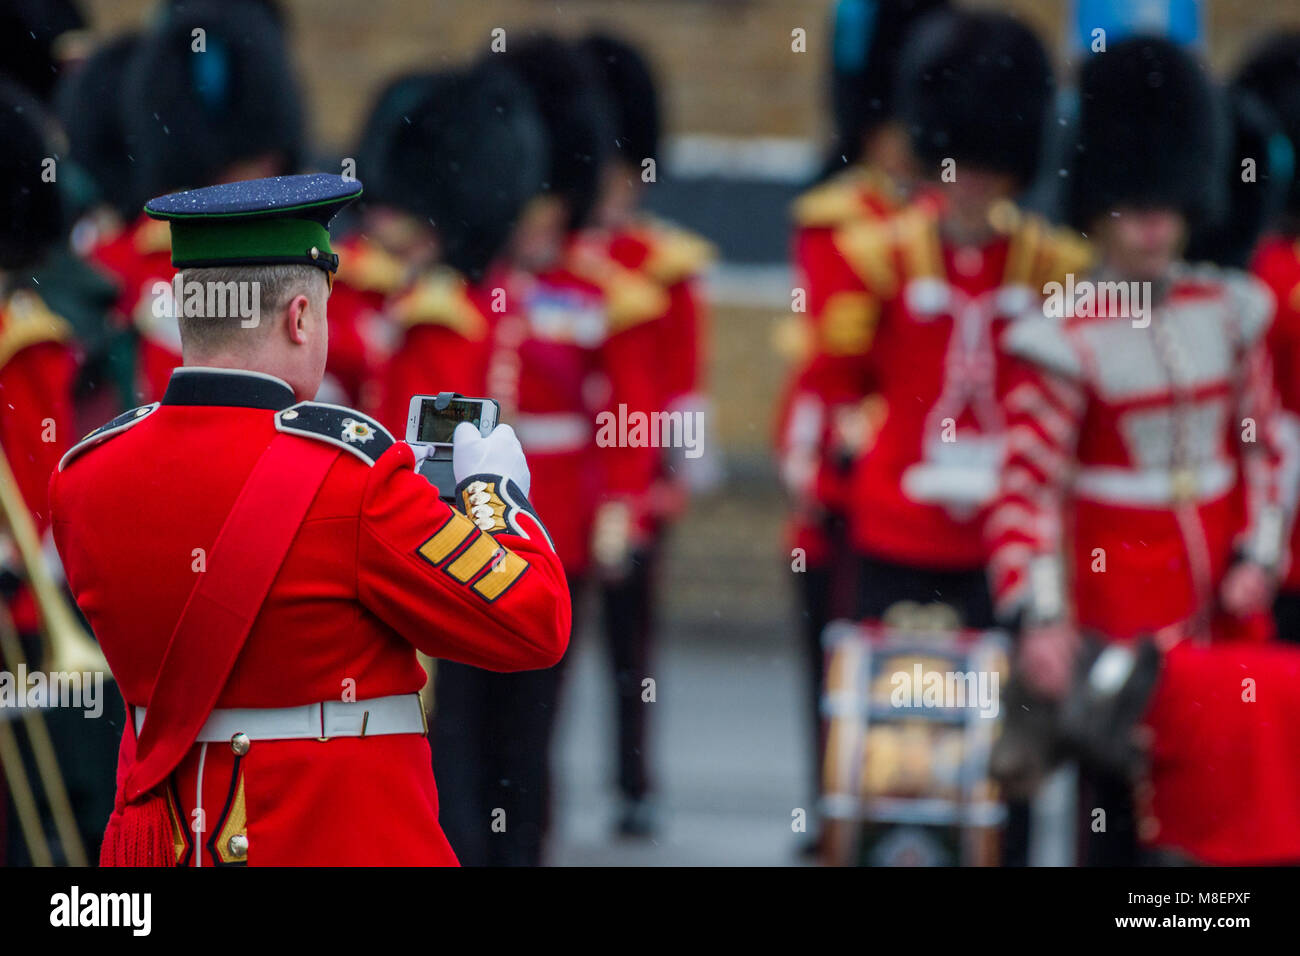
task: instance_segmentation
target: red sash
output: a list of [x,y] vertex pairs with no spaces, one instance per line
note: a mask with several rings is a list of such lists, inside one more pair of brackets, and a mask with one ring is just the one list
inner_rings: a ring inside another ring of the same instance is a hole
[[[278,433],[257,463],[238,496],[208,556],[206,571],[200,574],[172,634],[153,687],[144,724],[136,741],[135,759],[127,771],[122,788],[126,803],[134,803],[166,779],[184,758],[216,704],[261,607],[314,498],[339,452],[338,448]],[[128,723],[134,723],[128,707]]]

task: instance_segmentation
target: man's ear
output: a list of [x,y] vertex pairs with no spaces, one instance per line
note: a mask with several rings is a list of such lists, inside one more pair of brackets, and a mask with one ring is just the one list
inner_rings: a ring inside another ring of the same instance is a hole
[[308,337],[307,327],[310,321],[308,313],[309,307],[309,300],[306,295],[300,294],[293,297],[286,307],[287,313],[288,333],[291,341],[298,346],[306,344]]

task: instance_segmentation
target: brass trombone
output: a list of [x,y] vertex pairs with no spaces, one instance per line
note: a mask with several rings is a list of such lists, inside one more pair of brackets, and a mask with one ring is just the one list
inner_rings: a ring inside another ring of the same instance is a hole
[[[102,673],[111,681],[111,671],[101,651],[73,612],[46,567],[37,533],[4,451],[0,447],[0,516],[8,527],[24,569],[27,582],[40,613],[47,650],[43,664],[46,672]],[[67,863],[76,866],[87,866],[86,853],[43,715],[37,709],[21,708],[22,719]],[[32,861],[39,866],[53,865],[53,853],[41,824],[36,795],[25,772],[12,724],[0,717],[0,758]],[[18,636],[7,610],[0,606],[0,655],[5,665],[15,672],[26,662]]]

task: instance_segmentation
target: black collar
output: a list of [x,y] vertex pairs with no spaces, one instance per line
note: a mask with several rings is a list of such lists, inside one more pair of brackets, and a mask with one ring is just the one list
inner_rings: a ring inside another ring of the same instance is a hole
[[215,406],[258,408],[280,411],[296,403],[296,397],[288,384],[273,376],[258,372],[196,367],[181,367],[174,370],[162,401],[163,405]]

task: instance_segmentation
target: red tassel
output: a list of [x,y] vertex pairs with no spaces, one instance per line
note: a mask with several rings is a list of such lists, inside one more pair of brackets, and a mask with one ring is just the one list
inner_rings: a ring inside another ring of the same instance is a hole
[[176,866],[176,854],[172,836],[172,821],[167,799],[151,793],[139,801],[114,810],[106,828],[100,859],[100,866],[149,867]]

